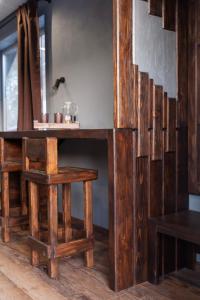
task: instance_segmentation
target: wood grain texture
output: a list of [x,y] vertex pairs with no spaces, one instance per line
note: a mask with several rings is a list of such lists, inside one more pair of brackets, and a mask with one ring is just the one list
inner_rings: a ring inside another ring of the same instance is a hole
[[[49,186],[48,187],[48,242],[51,248],[51,252],[52,254],[55,250],[57,246],[58,240],[57,233],[58,235],[58,215],[57,190],[57,186],[55,185],[51,185]],[[48,262],[48,273],[50,277],[55,279],[58,278],[58,263],[57,258],[51,257]]]
[[64,235],[64,241],[67,242],[71,241],[72,237],[72,229],[71,212],[71,184],[63,184],[62,187],[62,197],[63,213],[63,217]]
[[134,106],[132,90],[131,89],[132,83],[130,79],[132,78],[132,0],[117,0],[113,2],[113,54],[114,70],[114,128],[134,128]]
[[1,203],[2,215],[3,221],[1,230],[2,234],[2,238],[4,242],[8,242],[10,240],[9,227],[9,217],[10,213],[9,188],[9,173],[7,172],[3,172],[1,175]]
[[162,149],[163,145],[162,132],[162,123],[163,111],[162,107],[163,101],[163,88],[160,86],[156,86],[158,85],[154,86],[153,101],[153,124],[152,143],[152,159],[155,160],[161,160],[162,158]]
[[[38,196],[38,189],[36,184],[32,182],[30,182],[29,185],[29,200],[30,218],[29,222],[30,226],[30,233],[32,237],[38,239],[39,237],[39,231],[38,212],[38,207],[39,203]],[[37,250],[32,250],[31,253],[31,263],[34,267],[35,266],[39,264],[39,255]]]
[[[83,183],[84,185],[84,198],[85,196],[84,203],[84,228],[86,232],[86,238],[91,239],[93,238],[93,212],[92,193],[92,183],[91,181],[87,181]],[[85,252],[86,266],[90,268],[93,267],[94,263],[94,251],[93,247],[90,247],[92,248]]]
[[167,30],[174,31],[176,30],[176,0],[162,0],[162,14],[163,28]]
[[148,0],[148,10],[149,14],[160,17],[162,17],[162,0]]
[[[163,166],[164,175],[163,182],[164,187],[163,194],[163,201],[164,215],[170,214],[175,212],[176,210],[176,156],[175,152],[170,152],[172,153],[165,153],[164,155]],[[176,242],[174,238],[165,236],[163,240],[164,274],[167,274],[176,270]]]
[[189,92],[189,104],[188,109],[189,131],[189,136],[188,134],[189,142],[189,193],[200,194],[200,170],[199,163],[200,159],[199,146],[199,120],[200,106],[199,101],[200,89],[199,82],[200,70],[199,59],[200,49],[199,45],[200,41],[200,20],[199,16],[200,8],[200,1],[190,1],[189,8],[189,71],[189,86],[188,84]]
[[167,122],[166,141],[166,152],[175,152],[176,148],[176,99],[170,98],[169,99],[167,102]]
[[133,180],[136,180],[133,176],[133,157],[136,157],[135,149],[136,143],[135,136],[132,132],[132,130],[126,129],[114,130],[113,135],[111,135],[108,144],[109,180],[110,184],[109,195],[109,218],[110,222],[109,227],[110,231],[109,248],[110,269],[110,273],[112,276],[110,279],[110,285],[115,291],[124,289],[133,285],[134,280],[133,275],[134,262],[133,261],[133,185]]
[[177,127],[188,127],[188,21],[187,23],[188,17],[188,0],[177,0],[176,19],[176,43],[177,55],[176,59],[177,65],[177,84],[178,110]]
[[135,193],[135,200],[134,205],[135,205],[134,228],[134,247],[135,253],[134,252],[135,263],[134,261],[135,269],[135,283],[137,284],[143,282],[147,280],[148,264],[148,232],[147,228],[148,212],[148,157],[143,157],[141,158],[137,158],[136,163],[136,170],[135,187],[134,185]]
[[148,74],[143,72],[139,72],[139,76],[138,89],[139,90],[138,95],[138,145],[138,149],[137,156],[140,157],[148,156],[148,151],[149,147],[148,142],[149,142],[148,135],[148,119],[149,97],[149,79]]

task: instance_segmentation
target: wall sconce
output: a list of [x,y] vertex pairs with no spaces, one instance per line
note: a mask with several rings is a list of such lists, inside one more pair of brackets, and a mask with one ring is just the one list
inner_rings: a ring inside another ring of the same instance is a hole
[[66,82],[65,77],[59,77],[61,78],[56,79],[55,83],[53,87],[53,90],[56,91],[59,89],[60,84],[64,84]]

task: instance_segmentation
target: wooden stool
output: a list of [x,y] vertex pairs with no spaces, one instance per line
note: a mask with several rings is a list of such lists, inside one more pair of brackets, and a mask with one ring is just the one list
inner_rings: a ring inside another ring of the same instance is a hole
[[[1,212],[0,221],[2,237],[3,242],[8,242],[10,239],[10,235],[9,231],[11,227],[19,226],[28,223],[27,212],[26,195],[26,191],[25,182],[23,177],[20,173],[22,170],[22,146],[19,141],[7,140],[0,138],[0,162],[1,184]],[[21,201],[16,207],[16,196],[18,196],[18,192],[20,189],[17,183],[17,176],[20,176],[21,192]]]
[[[57,162],[58,157],[57,150],[57,138],[35,139],[31,139],[25,138],[23,142],[24,174],[25,179],[29,182],[30,219],[30,227],[31,235],[28,239],[32,250],[31,258],[31,262],[34,266],[39,264],[39,251],[48,259],[48,273],[51,278],[58,278],[58,258],[65,256],[70,256],[79,252],[85,252],[86,258],[86,263],[87,267],[93,267],[93,250],[94,246],[93,231],[92,208],[92,185],[91,181],[97,179],[97,172],[94,170],[67,167],[59,168]],[[85,224],[85,237],[77,240],[72,240],[71,213],[71,182],[83,182],[84,189],[85,215],[84,226]],[[48,243],[43,242],[40,238],[38,214],[39,208],[38,185],[42,185],[46,186],[48,195],[47,199],[48,229]],[[58,244],[58,217],[57,188],[58,184],[62,184],[63,190],[63,214],[64,236],[64,242]]]

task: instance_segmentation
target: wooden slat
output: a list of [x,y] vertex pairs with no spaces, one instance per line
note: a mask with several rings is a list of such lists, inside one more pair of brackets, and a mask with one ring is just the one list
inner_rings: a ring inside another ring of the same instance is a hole
[[176,30],[176,0],[162,0],[162,12],[163,28],[167,30],[174,31]]
[[114,128],[134,128],[134,111],[132,93],[131,87],[132,85],[130,78],[132,77],[132,0],[117,0],[113,2],[113,34],[114,68]]
[[[93,238],[93,216],[92,189],[92,182],[90,181],[86,181],[88,182],[84,182],[84,228],[86,232],[86,238],[89,239]],[[91,268],[94,264],[94,251],[93,246],[92,248],[87,251],[86,251],[85,255],[86,261],[86,266]]]
[[162,124],[163,128],[163,129],[167,129],[167,110],[168,96],[166,92],[164,92],[163,99],[163,126]]
[[177,31],[176,35],[177,55],[177,79],[178,101],[178,116],[177,123],[178,121],[177,127],[184,126],[188,126],[188,64],[186,63],[188,60],[188,25],[186,21],[188,18],[188,0],[177,0],[176,23],[176,31]]
[[[148,183],[149,187],[148,202],[148,217],[154,217],[161,216],[163,212],[163,165],[161,160],[153,161],[152,162],[151,157],[149,157],[149,164]],[[159,258],[160,262],[159,269],[159,274],[162,275],[163,263],[163,261],[162,244],[160,239],[160,249]]]
[[55,257],[57,258],[65,256],[69,256],[72,255],[77,254],[80,252],[88,251],[94,248],[94,243],[92,239],[82,239],[80,240],[72,241],[68,243],[63,243],[56,246],[55,251]]
[[154,86],[153,101],[153,126],[152,145],[152,160],[161,160],[162,158],[162,148],[163,144],[162,133],[162,113],[163,93],[163,88],[160,86],[156,86],[158,85]]
[[148,245],[148,232],[147,228],[148,212],[148,157],[143,157],[141,158],[137,158],[136,162],[135,195],[136,193],[135,200],[134,235],[135,263],[134,261],[135,269],[135,284],[143,282],[147,280],[147,275],[148,269],[147,271],[148,251],[147,253]]
[[148,10],[149,14],[154,15],[160,17],[162,17],[162,0],[148,0]]
[[[134,167],[133,169],[134,158],[137,156],[135,152],[136,148],[135,132],[128,129],[116,129],[109,137],[108,145],[109,179],[110,184],[109,197],[109,217],[110,221],[109,232],[110,237],[109,240],[109,251],[110,273],[111,274],[110,281],[110,285],[115,291],[127,288],[133,285],[134,280],[133,271],[134,267],[133,262],[133,208],[134,210],[133,203],[134,203],[133,196],[133,184],[134,178],[133,173]],[[116,222],[116,220],[120,220],[120,222]]]
[[155,80],[151,79],[149,81],[149,93],[148,108],[148,129],[152,129],[153,127],[153,93],[154,85],[154,81]]
[[149,143],[148,134],[148,115],[149,95],[149,78],[147,73],[140,72],[139,75],[139,85],[138,106],[138,152],[137,156],[140,157],[148,156],[148,141]]
[[200,56],[200,0],[196,1],[190,1],[189,10],[189,48],[189,70],[188,74],[189,76],[188,80],[189,84],[189,94],[188,92],[189,98],[188,114],[189,126],[189,164],[189,192],[193,194],[200,194],[200,168],[199,164],[200,160],[200,155],[199,151],[200,147],[199,143],[200,131],[200,116],[199,118],[200,110],[200,102],[199,98],[200,94],[200,62],[199,64]]
[[[173,153],[164,153],[163,168],[164,172],[163,185],[163,195],[164,215],[169,214],[175,212],[176,208],[176,155],[173,151]],[[164,252],[164,274],[166,274],[175,270],[176,254],[176,242],[174,238],[165,236],[163,240],[164,246],[163,250]]]
[[166,141],[166,151],[168,152],[175,151],[176,149],[176,99],[170,98],[167,102],[167,122]]
[[134,112],[133,110],[134,116],[133,125],[135,126],[133,126],[136,130],[138,127],[138,88],[139,72],[138,67],[137,65],[133,65],[132,68],[132,72],[133,76],[132,81],[133,100]]

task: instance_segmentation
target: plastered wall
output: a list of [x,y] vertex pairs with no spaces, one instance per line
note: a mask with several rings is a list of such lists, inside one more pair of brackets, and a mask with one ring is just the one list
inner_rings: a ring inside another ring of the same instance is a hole
[[154,16],[150,16],[148,13],[148,6],[147,2],[139,0],[133,0],[133,63],[139,65],[139,69],[144,72],[148,72],[151,78],[153,78],[156,84],[163,86],[168,93],[169,97],[176,97],[176,36],[175,32],[168,31],[162,29],[162,23],[161,18]]

